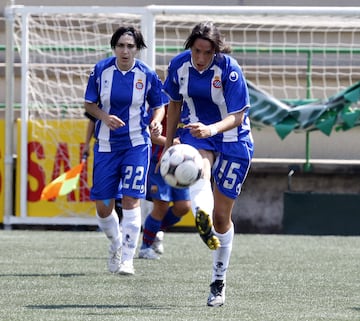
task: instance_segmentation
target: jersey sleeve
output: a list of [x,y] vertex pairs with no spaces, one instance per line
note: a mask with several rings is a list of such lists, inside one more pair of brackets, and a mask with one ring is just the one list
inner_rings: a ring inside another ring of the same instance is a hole
[[163,88],[164,88],[164,91],[172,101],[180,101],[182,100],[182,96],[179,92],[179,84],[177,74],[177,69],[173,61],[169,63],[168,70],[168,74],[166,79],[165,80]]
[[149,105],[149,107],[153,109],[156,108],[162,107],[164,105],[164,101],[162,89],[162,83],[158,75],[155,72],[151,74],[151,87],[147,95],[147,101]]
[[98,67],[99,66],[95,65],[89,76],[88,81],[88,82],[85,93],[85,101],[89,102],[96,103],[99,101],[99,95],[98,80],[97,82],[98,76]]
[[229,114],[241,111],[245,109],[250,107],[250,100],[246,80],[240,67],[237,62],[230,58],[228,66],[228,72],[224,74],[226,78],[224,81],[224,95],[228,111]]

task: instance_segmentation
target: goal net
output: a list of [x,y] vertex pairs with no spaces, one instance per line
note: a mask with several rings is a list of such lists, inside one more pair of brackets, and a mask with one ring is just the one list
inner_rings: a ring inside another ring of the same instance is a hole
[[166,72],[166,66],[169,59],[177,52],[182,50],[184,41],[194,25],[194,21],[213,20],[225,36],[226,42],[230,44],[233,50],[232,54],[238,61],[242,67],[247,78],[261,88],[279,99],[299,100],[314,99],[324,99],[360,80],[360,17],[355,13],[340,14],[317,11],[311,12],[311,8],[304,14],[299,14],[297,9],[292,13],[285,13],[280,9],[276,12],[266,14],[256,13],[255,9],[248,13],[243,13],[241,9],[233,14],[201,15],[158,15],[156,21],[157,67]]
[[14,222],[35,223],[53,223],[62,224],[70,222],[74,224],[94,224],[95,207],[89,198],[92,181],[92,154],[88,159],[86,166],[81,174],[77,189],[65,196],[49,201],[40,201],[41,193],[44,187],[59,175],[80,163],[88,121],[84,116],[84,93],[89,74],[96,62],[112,54],[110,39],[113,32],[121,24],[132,24],[140,28],[140,15],[126,13],[116,10],[108,10],[103,12],[99,9],[80,8],[73,10],[69,8],[50,8],[42,10],[38,8],[20,7],[14,10],[13,31],[14,48],[17,53],[15,69],[20,69],[21,106],[21,120],[18,124],[17,155],[17,167],[15,209],[16,217],[11,218]]
[[85,138],[86,121],[83,114],[83,97],[89,72],[97,61],[112,54],[109,43],[113,31],[121,24],[133,24],[141,28],[146,37],[147,51],[143,57],[164,79],[169,60],[177,53],[183,50],[184,41],[197,21],[213,20],[225,36],[225,40],[233,49],[233,55],[239,62],[249,80],[278,99],[291,100],[325,99],[344,89],[360,79],[360,11],[319,9],[244,7],[213,7],[151,6],[142,8],[106,7],[31,7],[14,6],[7,8],[7,18],[11,23],[13,41],[16,53],[14,61],[10,61],[17,76],[20,92],[15,98],[21,102],[21,120],[19,124],[17,147],[18,160],[17,167],[18,177],[16,187],[16,216],[25,219],[32,216],[77,217],[90,217],[94,215],[94,208],[88,197],[91,184],[91,158],[86,175],[82,175],[79,189],[72,194],[52,202],[43,203],[40,199],[41,189],[58,174],[80,162],[82,144]]

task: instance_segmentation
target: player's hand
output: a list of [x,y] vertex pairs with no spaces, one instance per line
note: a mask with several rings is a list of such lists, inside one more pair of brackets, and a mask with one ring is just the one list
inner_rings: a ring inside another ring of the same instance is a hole
[[210,126],[204,125],[204,124],[200,122],[195,122],[197,123],[193,123],[185,125],[183,128],[186,128],[190,130],[190,133],[193,137],[198,138],[207,138],[211,136],[211,131]]
[[111,130],[115,130],[121,127],[125,126],[125,122],[123,121],[115,115],[107,115],[107,117],[106,118],[102,120]]
[[162,133],[163,127],[161,123],[157,121],[152,121],[150,124],[149,129],[150,127],[150,132],[152,136],[157,137],[161,135]]
[[82,157],[82,159],[86,160],[89,156],[90,152],[90,148],[89,144],[84,144],[83,152]]
[[173,139],[173,145],[181,144],[181,142],[179,138],[180,137],[177,137]]

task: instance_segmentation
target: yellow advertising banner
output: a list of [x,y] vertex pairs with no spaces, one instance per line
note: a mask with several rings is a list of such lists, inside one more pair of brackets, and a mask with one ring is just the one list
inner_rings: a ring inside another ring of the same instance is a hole
[[[92,171],[92,154],[88,159],[80,176],[79,183],[77,189],[64,196],[49,200],[40,200],[42,189],[54,179],[66,171],[80,163],[83,149],[87,125],[87,119],[57,119],[55,120],[37,120],[28,122],[28,170],[27,217],[84,217],[86,218],[95,216],[95,203],[91,201],[89,196],[90,192]],[[17,170],[16,179],[16,216],[20,216],[20,171]],[[21,123],[19,119],[18,124],[18,148],[17,169],[22,166],[21,161],[20,139],[21,135]]]
[[[56,119],[52,120],[30,120],[28,123],[28,175],[27,182],[28,186],[27,199],[27,217],[72,217],[83,218],[95,217],[95,206],[94,202],[90,200],[90,188],[92,184],[92,176],[93,156],[92,151],[81,173],[79,182],[77,189],[64,196],[60,196],[55,199],[47,200],[40,200],[42,189],[54,179],[71,168],[79,164],[81,160],[88,120],[86,119]],[[20,216],[20,171],[16,170],[16,216]],[[18,146],[17,168],[21,168],[21,152],[20,148],[21,128],[21,123],[19,119],[17,128]],[[194,218],[190,212],[176,226],[194,226]]]
[[2,119],[0,119],[0,223],[4,223],[4,180],[5,160],[5,121]]

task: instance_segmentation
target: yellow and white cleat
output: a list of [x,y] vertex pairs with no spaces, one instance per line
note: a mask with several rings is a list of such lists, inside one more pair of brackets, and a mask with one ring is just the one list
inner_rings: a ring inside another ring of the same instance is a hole
[[202,239],[209,249],[214,250],[218,249],[221,245],[219,240],[217,236],[213,233],[212,228],[212,222],[210,216],[204,211],[197,207],[196,211],[195,224],[199,234]]

